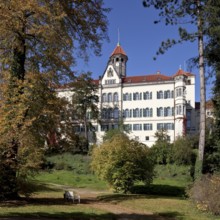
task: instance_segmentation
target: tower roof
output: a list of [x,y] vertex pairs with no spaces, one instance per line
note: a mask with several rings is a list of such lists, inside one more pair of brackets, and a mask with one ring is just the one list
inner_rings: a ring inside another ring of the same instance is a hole
[[114,50],[111,55],[111,56],[119,54],[121,54],[125,56],[127,56],[125,52],[121,46],[119,45],[121,44],[117,44],[116,48]]
[[194,75],[188,72],[183,71],[182,69],[179,69],[176,74],[173,75],[173,77],[185,75],[183,76],[194,76]]

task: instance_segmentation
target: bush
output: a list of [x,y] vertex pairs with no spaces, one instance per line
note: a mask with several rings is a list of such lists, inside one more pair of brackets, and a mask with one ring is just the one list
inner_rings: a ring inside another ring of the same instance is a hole
[[201,210],[210,212],[216,215],[220,215],[220,176],[218,175],[212,175],[208,174],[210,175],[205,175],[203,176],[199,179],[195,181],[192,187],[189,192],[189,195],[192,200],[197,204],[197,208]]
[[103,180],[108,182],[111,187],[117,192],[123,192],[125,193],[131,190],[132,187],[136,181],[142,181],[146,184],[148,184],[152,181],[153,175],[154,164],[150,156],[149,149],[147,146],[136,141],[130,139],[123,133],[116,135],[104,143],[99,147],[94,148],[92,155],[92,161],[91,166],[94,172]]

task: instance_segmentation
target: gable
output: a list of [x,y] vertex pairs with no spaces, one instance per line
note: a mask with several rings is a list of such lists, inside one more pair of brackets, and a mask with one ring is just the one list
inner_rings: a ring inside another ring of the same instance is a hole
[[119,83],[119,78],[113,66],[114,65],[109,65],[103,75],[101,83],[103,84],[101,85],[106,85],[115,84]]

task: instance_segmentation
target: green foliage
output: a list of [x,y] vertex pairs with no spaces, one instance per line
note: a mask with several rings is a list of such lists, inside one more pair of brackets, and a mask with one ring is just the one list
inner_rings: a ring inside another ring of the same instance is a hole
[[194,142],[192,141],[192,137],[188,136],[184,137],[180,137],[174,142],[172,150],[172,158],[175,163],[179,165],[190,165],[195,164],[195,159],[196,157],[194,149],[193,151],[194,146]]
[[[0,12],[1,16],[0,23],[0,45],[1,49],[0,58],[1,73],[0,80],[1,97],[0,104],[0,162],[1,172],[0,184],[3,190],[0,191],[3,197],[10,199],[17,198],[19,187],[18,178],[23,178],[25,181],[26,176],[38,170],[41,164],[43,154],[42,150],[47,139],[47,134],[53,134],[61,127],[59,123],[58,112],[61,112],[61,103],[56,96],[55,89],[59,83],[73,78],[73,67],[78,46],[79,56],[87,59],[87,50],[91,49],[96,55],[100,55],[101,44],[101,40],[106,39],[107,23],[106,13],[110,10],[103,7],[103,1],[47,1],[25,0],[21,2],[20,0],[6,1],[0,0]],[[4,180],[8,179],[8,183]]]
[[171,162],[172,158],[172,144],[169,143],[168,138],[167,131],[163,129],[162,130],[158,130],[155,134],[155,136],[157,139],[155,143],[150,149],[151,155],[153,159],[154,159],[157,164],[166,164]]
[[149,149],[144,145],[136,141],[130,139],[124,134],[118,134],[113,137],[105,142],[99,147],[94,148],[92,155],[92,161],[91,166],[93,171],[103,180],[107,181],[111,187],[113,187],[115,191],[119,192],[121,191],[125,193],[129,191],[136,181],[142,181],[146,184],[148,184],[152,181],[154,164],[150,156]]
[[205,175],[195,181],[192,187],[189,192],[190,197],[196,204],[198,209],[202,210],[203,211],[207,211],[212,213],[216,215],[220,215],[220,176],[216,175]]

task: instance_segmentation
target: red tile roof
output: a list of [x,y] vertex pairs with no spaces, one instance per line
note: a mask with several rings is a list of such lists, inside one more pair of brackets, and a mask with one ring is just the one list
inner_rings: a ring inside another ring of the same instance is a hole
[[186,72],[181,69],[179,69],[176,74],[173,75],[173,77],[180,76],[181,75],[190,76],[194,76],[194,75],[188,72]]
[[152,75],[136,76],[132,76],[123,78],[122,80],[124,80],[121,82],[126,83],[134,83],[149,82],[164,81],[173,80],[173,78],[171,77],[160,74],[152,74]]
[[127,56],[125,52],[122,47],[118,44],[112,53],[111,56],[115,55],[120,54]]

